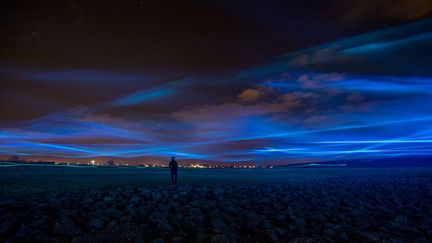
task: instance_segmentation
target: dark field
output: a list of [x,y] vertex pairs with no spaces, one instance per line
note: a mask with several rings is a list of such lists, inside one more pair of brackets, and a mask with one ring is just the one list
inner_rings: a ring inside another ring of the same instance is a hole
[[17,242],[29,241],[56,242],[244,242],[432,242],[432,168],[297,168],[275,169],[185,169],[179,171],[179,184],[176,188],[168,184],[170,172],[166,169],[36,167],[0,167],[0,242],[8,241]]

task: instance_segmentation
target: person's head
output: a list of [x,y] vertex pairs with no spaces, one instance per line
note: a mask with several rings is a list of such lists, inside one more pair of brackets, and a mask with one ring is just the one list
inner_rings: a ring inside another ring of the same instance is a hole
[[175,161],[175,157],[173,156],[171,159],[171,161]]

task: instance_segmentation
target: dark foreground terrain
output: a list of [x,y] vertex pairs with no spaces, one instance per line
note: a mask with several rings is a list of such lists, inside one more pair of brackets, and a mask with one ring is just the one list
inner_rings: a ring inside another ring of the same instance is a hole
[[432,242],[432,170],[428,168],[379,169],[355,168],[296,169],[206,170],[180,170],[180,184],[176,187],[167,184],[168,171],[160,169],[27,167],[0,168],[0,241],[21,242],[25,241],[40,242],[241,242],[426,242]]

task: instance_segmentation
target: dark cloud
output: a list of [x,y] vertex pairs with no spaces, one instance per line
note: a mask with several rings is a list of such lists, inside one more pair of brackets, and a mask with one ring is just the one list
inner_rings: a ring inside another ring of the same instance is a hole
[[345,15],[345,18],[355,22],[364,21],[370,21],[374,18],[381,18],[385,17],[393,19],[404,20],[415,20],[423,17],[428,16],[432,13],[432,5],[431,1],[427,0],[357,0],[355,1],[351,1],[352,6],[349,10]]

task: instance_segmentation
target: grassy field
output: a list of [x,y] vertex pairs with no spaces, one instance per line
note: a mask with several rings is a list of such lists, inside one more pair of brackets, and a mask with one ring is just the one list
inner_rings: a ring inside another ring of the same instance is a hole
[[[81,189],[130,186],[135,187],[151,186],[169,184],[170,178],[169,169],[159,168],[154,168],[116,167],[112,168],[102,167],[75,167],[53,166],[19,166],[15,167],[0,167],[0,189],[3,191],[17,191],[60,190]],[[259,183],[286,183],[300,181],[320,180],[329,178],[358,177],[366,176],[370,177],[425,176],[432,176],[432,168],[275,168],[273,169],[179,169],[179,184],[203,185],[224,184],[247,185]]]
[[0,167],[0,242],[432,242],[432,168],[286,168],[264,169],[179,169],[179,186],[170,186],[169,169],[155,168],[123,168],[40,166],[16,166],[12,167]]

